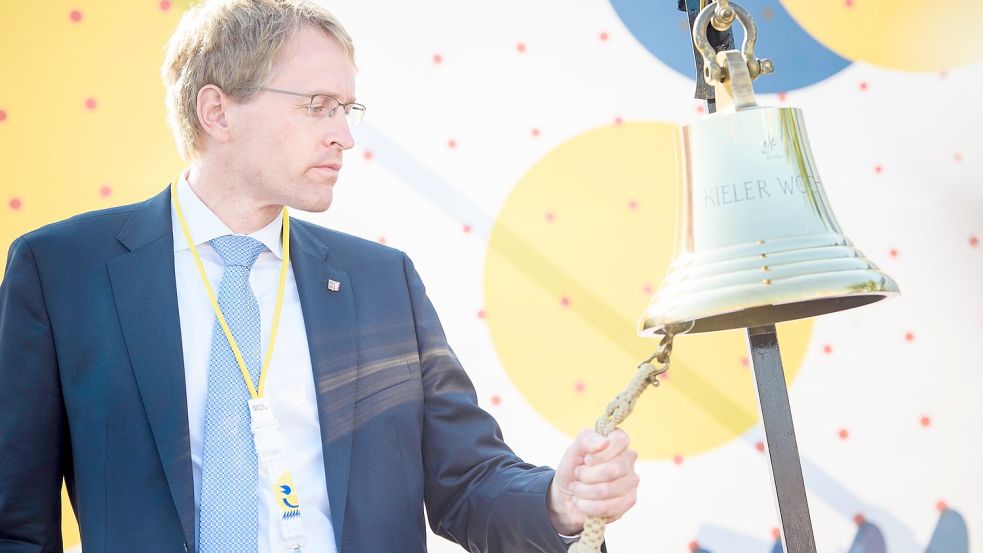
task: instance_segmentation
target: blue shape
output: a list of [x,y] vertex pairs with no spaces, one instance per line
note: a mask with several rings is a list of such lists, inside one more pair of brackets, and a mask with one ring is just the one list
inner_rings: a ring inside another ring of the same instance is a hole
[[958,512],[946,508],[941,515],[925,553],[968,553],[968,530],[964,519]]
[[[770,58],[775,62],[776,72],[755,80],[755,90],[760,93],[769,93],[790,91],[819,82],[837,73],[849,65],[850,61],[837,55],[818,42],[795,22],[778,0],[740,0],[739,4],[748,10],[758,26],[758,39],[755,49],[757,58]],[[690,79],[695,79],[695,63],[686,14],[676,10],[676,2],[644,0],[611,0],[612,7],[631,33],[649,52],[666,65]],[[744,34],[741,26],[735,22],[735,44],[740,49]]]
[[886,553],[886,543],[882,532],[878,527],[868,522],[864,521],[859,527],[855,538],[847,553]]
[[[297,509],[300,507],[297,505],[293,505],[288,501],[288,497],[282,498],[282,503],[286,506],[291,509]],[[291,488],[287,485],[281,485],[280,488],[284,496],[289,496],[291,492]]]

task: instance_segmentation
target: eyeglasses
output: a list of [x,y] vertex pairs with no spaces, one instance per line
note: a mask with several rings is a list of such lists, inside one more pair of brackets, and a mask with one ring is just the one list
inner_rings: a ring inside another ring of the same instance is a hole
[[309,98],[309,103],[307,107],[308,115],[312,117],[322,117],[326,114],[328,118],[334,117],[340,107],[343,110],[350,129],[357,127],[362,120],[366,110],[365,106],[356,102],[342,103],[336,97],[326,94],[308,94],[263,87],[257,87],[252,90],[258,90]]

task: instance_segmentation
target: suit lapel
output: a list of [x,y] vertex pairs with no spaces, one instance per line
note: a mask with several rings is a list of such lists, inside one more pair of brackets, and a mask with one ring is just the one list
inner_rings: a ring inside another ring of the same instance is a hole
[[108,268],[126,346],[167,481],[189,545],[194,544],[194,499],[184,365],[175,279],[175,272],[169,189],[137,207],[118,236],[119,241],[132,251],[108,262]]
[[[308,339],[314,379],[332,523],[338,551],[342,551],[341,544],[347,500],[354,422],[354,400],[357,363],[357,340],[354,301],[351,284],[346,273],[327,263],[328,248],[306,224],[292,219],[291,232],[291,263],[296,281]],[[329,280],[337,282],[336,290],[329,289]]]

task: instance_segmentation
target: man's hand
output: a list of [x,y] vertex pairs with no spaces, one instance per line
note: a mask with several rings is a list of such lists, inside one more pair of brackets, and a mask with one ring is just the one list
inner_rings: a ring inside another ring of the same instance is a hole
[[628,448],[630,440],[626,433],[618,429],[605,438],[590,430],[583,430],[565,452],[558,466],[550,488],[547,501],[550,518],[558,534],[572,535],[581,533],[586,516],[590,515],[602,517],[609,522],[618,519],[635,504],[639,478],[635,471],[636,452]]

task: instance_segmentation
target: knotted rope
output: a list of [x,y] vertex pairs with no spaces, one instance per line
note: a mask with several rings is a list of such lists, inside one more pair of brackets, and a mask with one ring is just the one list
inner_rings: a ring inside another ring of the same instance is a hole
[[[668,370],[673,336],[667,333],[660,343],[656,353],[639,365],[638,370],[628,386],[609,403],[603,415],[595,422],[595,431],[602,436],[607,436],[630,415],[638,398],[650,386],[655,387],[659,385],[658,376]],[[604,530],[607,522],[601,517],[587,516],[584,524],[584,528],[578,541],[569,546],[568,553],[599,553],[604,540]],[[653,360],[659,362],[658,366],[652,364]]]

